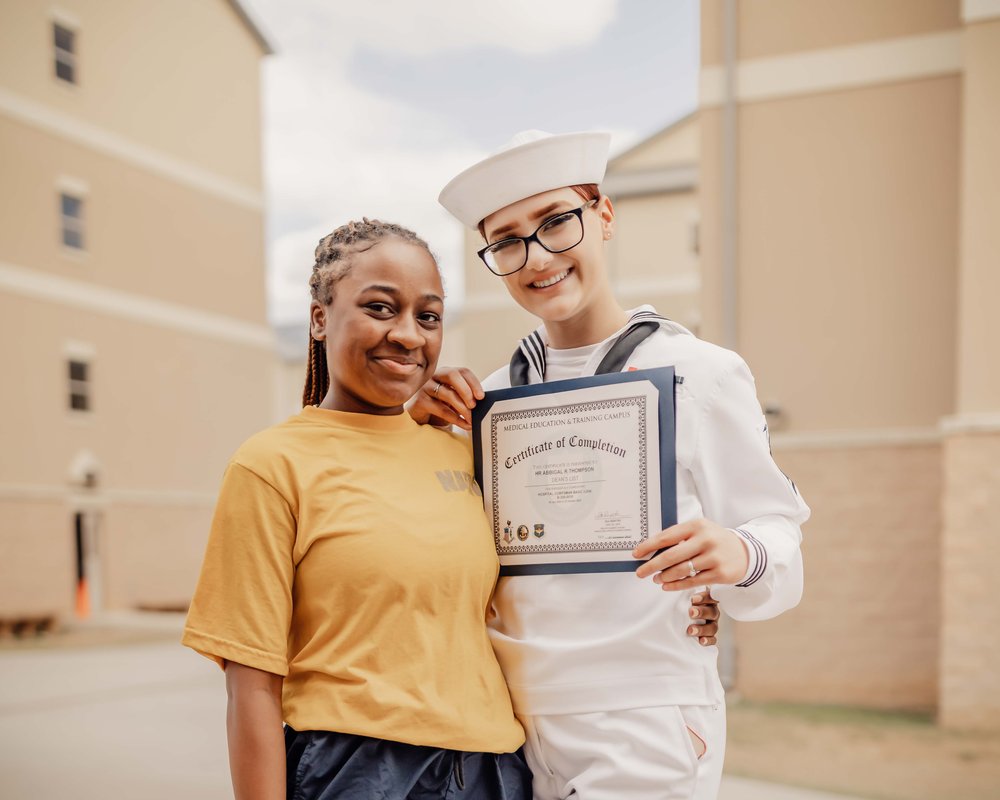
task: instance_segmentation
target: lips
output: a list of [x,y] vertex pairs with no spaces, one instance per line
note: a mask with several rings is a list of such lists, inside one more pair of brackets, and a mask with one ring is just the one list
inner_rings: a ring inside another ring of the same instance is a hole
[[423,369],[423,363],[411,357],[395,355],[375,355],[374,360],[391,373],[403,376],[408,376],[417,373]]
[[567,278],[574,268],[571,267],[557,273],[554,273],[544,278],[539,278],[528,284],[529,287],[536,290],[545,289],[558,284]]

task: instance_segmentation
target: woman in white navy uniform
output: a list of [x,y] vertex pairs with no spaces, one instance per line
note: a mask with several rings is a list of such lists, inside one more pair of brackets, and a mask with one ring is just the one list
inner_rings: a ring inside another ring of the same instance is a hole
[[[598,188],[605,172],[610,135],[602,133],[548,134],[528,130],[495,154],[460,173],[441,192],[439,202],[464,224],[481,232],[486,244],[478,255],[505,285],[514,300],[541,320],[541,326],[521,342],[510,363],[481,382],[487,390],[613,371],[673,366],[679,379],[675,396],[678,524],[653,537],[633,553],[640,560],[669,545],[669,549],[640,564],[635,573],[550,575],[500,578],[495,594],[491,636],[527,737],[526,752],[533,772],[535,800],[651,800],[716,798],[725,750],[725,707],[715,647],[700,647],[687,629],[690,598],[710,586],[722,609],[737,620],[765,620],[797,605],[802,591],[801,530],[810,512],[792,482],[774,464],[751,373],[739,355],[701,340],[647,306],[627,311],[615,300],[606,268],[605,245],[615,234],[615,210]],[[413,416],[465,427],[483,388],[468,369],[445,369],[423,388]]]

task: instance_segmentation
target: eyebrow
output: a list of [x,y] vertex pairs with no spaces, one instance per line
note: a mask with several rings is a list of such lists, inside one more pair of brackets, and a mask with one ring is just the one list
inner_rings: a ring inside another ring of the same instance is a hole
[[[530,220],[538,220],[548,215],[566,203],[568,201],[557,201],[542,208],[529,216]],[[517,223],[511,223],[496,230],[491,233],[491,237],[502,237],[513,231],[517,227]]]
[[[400,290],[396,287],[388,285],[373,284],[365,287],[361,292],[376,291],[380,291],[396,297],[400,295]],[[444,301],[442,297],[434,293],[424,293],[420,299],[436,301],[443,303]]]

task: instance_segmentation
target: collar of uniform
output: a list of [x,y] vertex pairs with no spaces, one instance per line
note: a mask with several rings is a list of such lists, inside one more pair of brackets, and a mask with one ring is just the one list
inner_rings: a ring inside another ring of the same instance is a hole
[[[545,326],[541,325],[519,343],[519,349],[522,355],[526,359],[530,378],[529,383],[543,383],[546,369],[546,353],[549,342]],[[683,334],[692,335],[686,328],[659,314],[649,305],[644,305],[628,311],[629,317],[625,325],[606,339],[595,355],[596,358],[602,355],[610,345],[626,332],[640,323],[652,321],[657,322],[662,326],[668,326]]]

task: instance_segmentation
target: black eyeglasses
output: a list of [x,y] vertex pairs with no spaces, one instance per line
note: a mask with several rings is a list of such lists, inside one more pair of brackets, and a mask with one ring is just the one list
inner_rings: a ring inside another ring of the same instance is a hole
[[506,276],[521,270],[527,263],[529,245],[533,240],[550,253],[562,253],[578,245],[584,237],[583,210],[596,204],[599,200],[593,199],[578,208],[561,213],[546,220],[528,237],[508,237],[489,245],[478,251],[478,255],[490,270],[497,276]]

